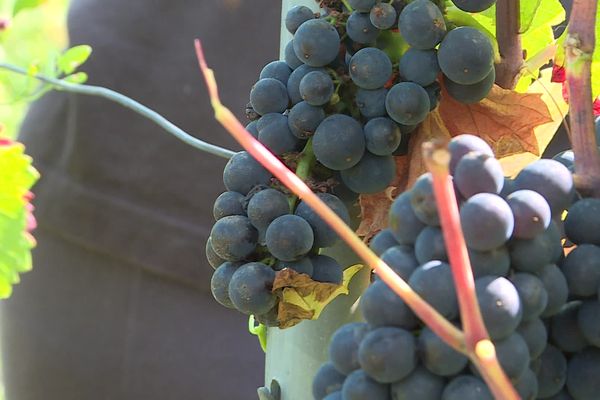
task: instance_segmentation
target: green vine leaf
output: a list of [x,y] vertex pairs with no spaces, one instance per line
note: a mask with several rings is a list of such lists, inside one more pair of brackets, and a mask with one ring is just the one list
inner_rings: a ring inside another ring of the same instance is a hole
[[78,72],[73,74],[66,76],[63,80],[70,83],[81,84],[85,83],[88,79],[88,75],[84,72]]
[[[521,3],[520,13],[521,25],[521,39],[522,47],[528,61],[532,58],[548,53],[549,46],[556,45],[557,41],[554,37],[553,26],[560,24],[565,20],[566,16],[565,10],[559,0],[532,0]],[[458,26],[471,26],[480,30],[493,40],[492,42],[497,52],[497,44],[495,38],[496,26],[495,5],[490,8],[479,13],[467,13],[457,8],[450,3],[447,8],[447,19]],[[530,71],[521,78],[517,86],[517,91],[525,92],[532,82],[532,76],[538,76],[539,67]],[[528,63],[532,65],[538,63]]]
[[31,250],[36,242],[28,231],[33,228],[34,222],[31,210],[29,191],[39,177],[38,172],[31,166],[31,158],[24,154],[24,148],[22,144],[5,140],[0,140],[0,241],[1,245],[0,250],[0,298],[8,298],[12,291],[12,285],[19,282],[19,273],[25,272],[31,269]]
[[63,73],[67,75],[71,74],[80,66],[87,61],[92,52],[91,46],[87,45],[79,45],[68,49],[61,55],[58,58],[56,63],[59,70]]
[[20,12],[27,9],[31,8],[35,8],[46,2],[48,0],[16,0],[14,3],[12,12],[13,16],[15,16]]
[[596,21],[595,30],[595,46],[592,59],[591,71],[592,83],[592,93],[594,99],[600,96],[600,5],[597,9],[595,21]]

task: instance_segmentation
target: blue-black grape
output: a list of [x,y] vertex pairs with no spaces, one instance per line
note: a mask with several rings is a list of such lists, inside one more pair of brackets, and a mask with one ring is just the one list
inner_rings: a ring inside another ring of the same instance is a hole
[[425,226],[425,225],[416,215],[411,204],[412,191],[406,191],[396,198],[390,207],[389,216],[389,227],[398,244],[414,244],[418,235]]
[[534,400],[537,398],[538,390],[538,385],[537,378],[534,372],[529,368],[527,368],[520,378],[514,384],[515,389],[521,398],[521,400]]
[[507,337],[514,332],[521,321],[522,317],[522,307],[518,292],[514,285],[504,277],[485,276],[475,281],[476,292],[483,319],[489,334],[493,340],[499,340]]
[[445,388],[442,394],[441,400],[492,400],[494,399],[486,384],[480,379],[474,376],[468,375],[461,375],[452,379]]
[[411,193],[411,204],[415,214],[423,223],[432,226],[439,226],[440,224],[435,197],[433,189],[433,179],[431,173],[425,173],[416,180]]
[[398,27],[402,36],[410,46],[419,49],[432,49],[439,43],[440,43],[446,34],[446,27],[443,15],[438,7],[432,2],[428,0],[417,0],[408,4],[402,11],[399,16]]
[[569,149],[570,150],[565,150],[559,153],[552,157],[552,159],[557,161],[564,165],[566,167],[571,171],[574,172],[575,158],[574,153],[573,151]]
[[565,232],[570,240],[574,243],[579,244],[591,244],[600,245],[600,199],[590,198],[585,198],[574,203],[569,209],[565,222]]
[[224,262],[214,272],[211,279],[211,291],[216,301],[220,304],[228,308],[235,308],[229,296],[229,284],[233,275],[241,265],[240,263],[228,262]]
[[506,177],[504,177],[504,183],[501,191],[500,194],[501,197],[506,198],[508,195],[517,190],[514,185],[514,180],[510,178]]
[[289,127],[287,116],[277,113],[270,113],[262,116],[257,122],[258,136],[258,140],[274,154],[279,155],[294,151],[299,147],[299,142],[297,137],[293,135]]
[[523,310],[523,315],[522,320],[526,321],[539,317],[546,307],[548,302],[548,294],[542,281],[535,275],[527,273],[516,273],[510,277],[510,280],[518,291]]
[[552,212],[553,217],[560,216],[563,211],[570,205],[575,192],[573,180],[571,173],[566,167],[557,161],[546,159],[540,159],[528,165],[519,173],[515,179],[515,185],[517,189],[529,189],[539,193],[545,198],[549,205]]
[[[296,209],[295,214],[305,219],[313,229],[314,235],[314,246],[320,248],[329,247],[335,244],[339,239],[339,235],[305,202],[303,201],[299,203]],[[348,211],[346,207],[338,197],[327,193],[319,193],[316,195],[346,223],[350,223],[350,219]]]
[[494,52],[490,39],[477,29],[463,26],[452,30],[443,39],[438,50],[438,60],[441,71],[452,81],[462,85],[471,85],[483,81],[488,75],[493,68],[494,58]]
[[279,80],[272,78],[266,78],[258,81],[252,88],[250,94],[250,101],[254,110],[260,115],[264,115],[270,113],[281,113],[286,110],[289,102],[286,86]]
[[408,125],[417,124],[423,121],[429,113],[430,107],[429,97],[424,88],[414,82],[402,82],[393,86],[389,91],[386,97],[386,109],[390,117],[395,121],[399,123]]
[[284,61],[273,61],[264,66],[260,73],[259,79],[273,78],[278,80],[285,85],[286,85],[292,70]]
[[357,43],[364,44],[371,44],[375,42],[380,32],[371,22],[370,19],[369,14],[365,14],[354,11],[348,18],[346,25],[346,33],[350,39]]
[[419,365],[412,371],[410,375],[399,381],[395,382],[391,385],[391,395],[393,400],[440,400],[445,385],[444,378],[433,374],[423,367]]
[[286,261],[291,261],[299,259],[310,251],[313,246],[314,240],[313,230],[306,220],[296,215],[284,215],[277,218],[270,223],[267,229],[265,239],[267,247],[272,255],[281,260]]
[[548,232],[553,225],[551,222],[549,229],[543,233],[536,236],[532,239],[519,239],[513,238],[508,244],[511,260],[511,264],[514,269],[524,272],[532,272],[536,273],[547,264],[554,262],[555,260],[554,248],[559,247],[562,249],[559,242],[555,243],[552,237]]
[[419,265],[419,263],[415,257],[412,247],[407,245],[394,245],[386,250],[380,255],[381,259],[403,279],[408,280],[410,276]]
[[578,246],[568,254],[561,265],[561,269],[565,277],[568,284],[570,294],[576,296],[587,297],[596,296],[600,282],[600,246],[589,244],[583,244]]
[[557,313],[563,306],[566,302],[568,297],[568,288],[566,279],[560,269],[555,264],[545,264],[536,274],[541,280],[548,294],[548,302],[542,314],[542,317],[548,317]]
[[497,195],[489,193],[479,193],[469,198],[462,206],[460,210],[460,220],[467,245],[475,250],[484,251],[490,250],[498,247],[504,244],[510,237],[513,231],[514,221],[512,212],[506,201]]
[[352,80],[358,87],[371,90],[381,88],[390,78],[392,74],[392,63],[387,54],[381,50],[373,47],[367,47],[356,52],[352,57],[349,64],[349,73]]
[[229,261],[239,261],[244,259],[254,251],[257,244],[258,237],[258,233],[246,216],[235,215],[224,217],[216,222],[211,231],[211,245],[217,255],[222,258]]
[[415,339],[412,333],[404,329],[393,327],[379,327],[367,333],[361,342],[359,347],[358,354],[359,363],[362,369],[372,378],[381,383],[391,383],[403,379],[411,373],[417,364],[416,345]]
[[550,337],[554,345],[565,353],[575,353],[580,351],[587,347],[588,343],[579,326],[578,321],[578,313],[582,303],[579,301],[568,302],[557,314],[552,317],[550,325]]
[[342,399],[347,400],[390,400],[390,389],[388,384],[379,383],[371,378],[363,370],[359,369],[354,371],[346,377],[342,387]]
[[287,43],[287,44],[284,50],[284,59],[287,65],[293,70],[294,70],[302,65],[304,65],[302,61],[296,56],[293,46],[293,39]]
[[380,257],[385,251],[394,246],[398,245],[398,243],[394,237],[390,229],[386,228],[377,233],[370,241],[369,244],[370,248]]
[[341,390],[339,390],[331,393],[324,398],[322,399],[325,400],[343,400]]
[[567,389],[563,389],[556,394],[550,397],[544,398],[547,400],[573,400],[573,397],[565,390]]
[[323,67],[335,60],[338,54],[340,42],[340,38],[336,29],[326,21],[322,19],[310,19],[301,24],[294,34],[294,50],[298,58],[307,65],[315,67]]
[[566,385],[569,392],[575,400],[593,400],[597,399],[600,392],[600,379],[597,378],[600,376],[600,348],[589,347],[580,353],[576,354],[569,360]]
[[306,139],[313,135],[319,125],[325,117],[325,111],[320,107],[313,106],[304,101],[301,101],[293,106],[289,112],[287,118],[287,120],[291,133],[298,138],[302,139]]
[[364,127],[364,132],[366,140],[366,147],[369,152],[376,155],[383,156],[392,154],[397,148],[401,141],[401,131],[397,124],[389,118],[380,117],[369,120]]
[[472,104],[477,103],[486,98],[494,84],[496,75],[493,67],[488,75],[480,81],[472,84],[461,84],[454,82],[447,78],[443,80],[449,95],[456,100],[464,104]]
[[380,156],[372,154],[367,151],[356,165],[341,171],[340,175],[344,184],[351,190],[357,193],[369,194],[381,192],[390,186],[396,174],[396,164],[392,155]]
[[283,215],[288,214],[290,210],[287,196],[275,189],[268,188],[253,195],[248,203],[247,210],[247,215],[253,225],[260,231],[265,231],[270,223],[276,218]]
[[454,183],[461,193],[466,199],[478,193],[490,193],[499,194],[504,183],[504,175],[502,167],[499,161],[494,157],[484,153],[476,152],[470,152],[462,157],[456,166],[454,173]]
[[407,329],[412,329],[417,326],[418,320],[412,311],[400,297],[381,280],[377,280],[367,288],[361,297],[359,305],[364,319],[372,326],[395,326]]
[[300,82],[299,88],[301,97],[309,104],[313,106],[321,106],[327,104],[330,100],[334,92],[334,85],[332,79],[328,74],[321,71],[312,71],[305,75]]
[[448,261],[448,257],[446,252],[446,248],[442,231],[439,227],[427,226],[421,232],[417,238],[414,249],[415,255],[419,263],[423,264],[429,261],[433,260]]
[[205,249],[206,257],[209,263],[214,270],[227,260],[220,257],[214,250],[212,246],[212,239],[209,237],[206,243]]
[[343,114],[334,114],[324,119],[318,127],[313,138],[313,149],[317,160],[327,167],[334,170],[342,170],[347,169],[357,164],[362,157],[365,150],[365,139],[362,127],[358,121],[351,117]]
[[236,192],[230,191],[226,191],[217,197],[213,206],[213,215],[216,221],[226,216],[235,215],[243,215],[245,214],[242,202],[244,201],[245,197],[241,194]]
[[566,381],[567,367],[567,360],[560,350],[551,345],[547,345],[540,357],[534,360],[531,365],[531,368],[536,375],[538,382],[538,398],[543,399],[548,398],[558,393],[563,387]]
[[456,292],[450,267],[447,263],[438,260],[434,260],[426,263],[415,269],[409,280],[410,287],[441,314],[447,318],[452,319],[458,316],[458,304]]
[[433,83],[436,79],[440,71],[437,58],[437,54],[435,50],[420,50],[415,48],[411,48],[400,57],[399,68],[399,74],[407,81],[411,81],[425,87]]
[[285,20],[285,24],[286,28],[290,33],[294,34],[300,26],[306,21],[315,18],[315,16],[312,10],[306,6],[298,5],[290,8],[286,14]]
[[593,300],[595,301],[585,301],[581,306],[578,313],[577,318],[578,325],[581,332],[587,341],[591,344],[597,347],[600,347],[600,318],[597,317],[600,315],[600,302]]
[[278,314],[278,308],[277,303],[272,309],[267,312],[262,314],[258,314],[254,315],[255,320],[259,323],[268,327],[279,327]]
[[317,371],[312,384],[312,393],[315,400],[323,400],[327,395],[341,390],[343,384],[346,377],[345,375],[336,370],[332,363],[328,362],[322,365]]
[[505,198],[513,213],[515,224],[513,231],[513,236],[517,238],[527,239],[531,239],[545,231],[549,226],[551,219],[551,212],[550,207],[545,199],[539,194],[531,190],[516,190]]
[[228,162],[225,167],[223,174],[224,185],[228,191],[235,191],[247,196],[251,189],[258,185],[268,185],[272,177],[271,173],[267,170],[247,152],[243,151],[234,155]]
[[502,368],[509,378],[514,381],[519,379],[524,374],[528,368],[530,360],[530,355],[528,346],[524,339],[517,333],[513,333],[505,338],[494,342],[497,358]]
[[370,10],[369,18],[372,24],[377,28],[383,30],[391,28],[396,22],[398,17],[397,13],[395,9],[392,5],[387,3],[379,2],[373,6]]
[[277,271],[287,268],[292,269],[298,273],[304,274],[308,275],[312,277],[314,269],[313,265],[309,257],[304,257],[300,259],[293,261],[284,261],[278,260],[276,264],[272,267]]
[[291,74],[288,80],[287,86],[287,90],[291,104],[294,105],[302,101],[302,97],[300,93],[300,84],[303,78],[309,73],[315,71],[326,72],[325,68],[313,67],[303,64],[295,69]]
[[359,368],[358,351],[360,344],[369,331],[369,326],[365,323],[356,322],[343,325],[335,331],[331,338],[329,346],[329,358],[336,369],[346,375]]
[[359,88],[356,93],[355,100],[357,106],[362,116],[367,117],[367,118],[382,117],[386,115],[385,103],[388,90],[383,88],[372,90],[363,89]]
[[523,338],[527,345],[531,359],[536,359],[541,355],[547,345],[548,333],[544,322],[539,318],[535,318],[528,321],[523,321],[517,328],[516,332]]
[[366,13],[370,11],[372,7],[376,4],[377,0],[348,0],[349,5],[355,10],[362,13]]
[[477,13],[485,10],[491,7],[497,0],[452,0],[452,2],[458,8],[464,11],[472,13]]
[[258,139],[258,133],[257,124],[257,120],[254,120],[252,121],[246,125],[245,129],[255,138]]
[[258,262],[251,262],[241,266],[236,270],[231,278],[229,285],[229,296],[234,306],[243,313],[248,314],[264,314],[273,308],[277,300],[276,295],[271,291],[275,275],[275,271],[265,264]]
[[438,376],[452,376],[463,370],[468,363],[468,358],[464,355],[455,350],[447,344],[429,328],[425,326],[418,337],[418,352],[420,360],[425,367],[434,374]]
[[451,156],[449,168],[451,174],[455,174],[455,169],[462,157],[472,151],[480,152],[488,155],[492,157],[494,156],[493,152],[490,146],[482,139],[480,137],[468,134],[464,134],[453,137],[447,146]]
[[475,279],[486,275],[505,276],[508,274],[510,267],[510,256],[506,246],[502,246],[488,251],[479,251],[471,249],[468,249],[469,256],[472,269]]
[[313,280],[320,282],[324,282],[338,284],[342,284],[343,278],[343,268],[334,258],[324,255],[317,255],[309,257],[313,266],[313,272],[312,276]]

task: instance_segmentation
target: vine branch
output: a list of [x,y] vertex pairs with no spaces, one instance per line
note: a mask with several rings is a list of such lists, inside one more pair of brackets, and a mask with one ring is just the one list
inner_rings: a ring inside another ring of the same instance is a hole
[[591,87],[591,64],[595,43],[595,19],[598,5],[597,1],[583,0],[574,0],[565,43],[566,78],[569,94],[569,114],[571,130],[570,140],[575,157],[575,183],[579,190],[600,198],[600,154],[597,149],[597,144],[594,130],[592,94]]
[[496,5],[496,37],[501,59],[499,64],[496,64],[496,77],[495,82],[501,87],[507,89],[513,89],[516,85],[524,63],[524,58],[519,31],[520,31],[520,0],[497,0]]
[[102,97],[119,104],[133,111],[154,122],[162,128],[185,143],[193,147],[211,154],[228,159],[232,157],[236,152],[211,144],[196,138],[183,130],[168,120],[157,112],[130,98],[120,93],[104,87],[81,84],[77,84],[39,74],[32,75],[24,69],[10,64],[0,63],[0,69],[7,70],[19,74],[34,78],[59,90],[85,95]]

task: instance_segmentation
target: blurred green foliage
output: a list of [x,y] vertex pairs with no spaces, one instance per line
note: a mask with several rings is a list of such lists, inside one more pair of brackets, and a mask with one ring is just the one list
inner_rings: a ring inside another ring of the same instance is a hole
[[[57,62],[62,51],[67,45],[66,18],[66,12],[69,0],[0,0],[0,62],[10,63],[28,69],[32,72],[38,72],[54,76]],[[25,113],[28,104],[40,94],[40,84],[36,80],[4,71],[0,71],[0,137],[14,138]]]

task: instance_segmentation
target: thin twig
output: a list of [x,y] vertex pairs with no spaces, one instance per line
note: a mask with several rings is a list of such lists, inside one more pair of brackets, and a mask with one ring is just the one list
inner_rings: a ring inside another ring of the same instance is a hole
[[124,95],[110,89],[98,86],[79,84],[72,83],[38,74],[33,75],[29,74],[26,70],[16,66],[4,63],[0,63],[0,69],[4,69],[19,74],[29,76],[47,84],[57,89],[79,94],[102,97],[122,105],[127,108],[132,110],[146,118],[154,122],[168,132],[189,145],[205,152],[225,158],[230,159],[235,153],[235,152],[206,142],[196,138],[184,131],[180,128],[155,111]]
[[583,0],[574,0],[568,28],[568,33],[565,43],[565,55],[568,91],[569,91],[569,115],[571,127],[570,139],[575,158],[575,182],[580,191],[600,198],[600,155],[597,149],[597,144],[594,130],[593,109],[591,85],[591,68],[592,56],[595,46],[595,18],[598,5],[597,1]]
[[496,38],[501,59],[500,63],[496,65],[496,84],[505,89],[514,89],[520,76],[524,61],[524,59],[519,32],[520,28],[520,0],[497,0],[496,5]]

